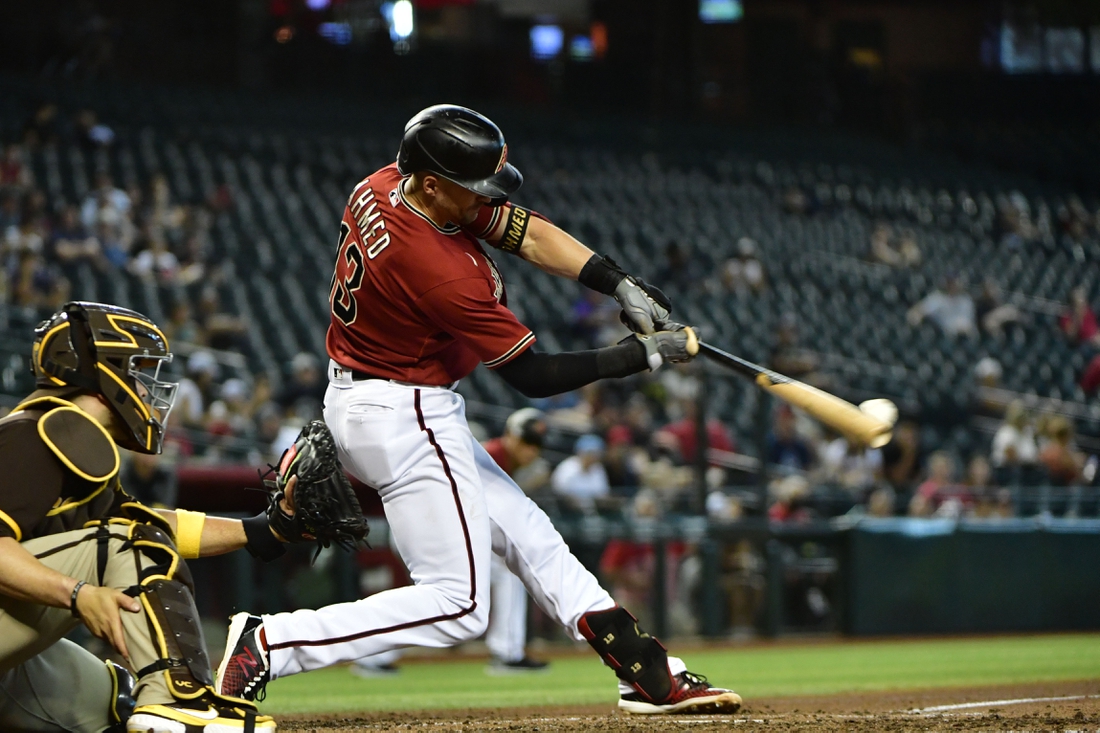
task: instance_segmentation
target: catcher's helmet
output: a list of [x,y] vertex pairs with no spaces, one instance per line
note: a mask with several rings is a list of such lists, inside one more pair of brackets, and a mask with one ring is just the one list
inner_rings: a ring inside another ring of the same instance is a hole
[[101,395],[121,423],[119,445],[138,452],[155,454],[161,452],[165,424],[175,399],[178,383],[160,380],[160,366],[173,360],[164,334],[151,320],[136,312],[111,305],[89,302],[70,302],[36,328],[32,356],[32,368],[39,388],[50,389],[71,388]]
[[496,205],[501,204],[523,184],[522,174],[506,160],[508,151],[502,132],[492,121],[475,111],[456,105],[436,105],[423,110],[407,123],[398,153],[397,164],[400,173],[405,176],[420,171],[428,171],[454,182],[476,193],[491,198]]
[[505,426],[506,433],[511,435],[530,445],[542,447],[548,427],[545,414],[536,408],[529,407],[518,410],[510,415],[507,420]]

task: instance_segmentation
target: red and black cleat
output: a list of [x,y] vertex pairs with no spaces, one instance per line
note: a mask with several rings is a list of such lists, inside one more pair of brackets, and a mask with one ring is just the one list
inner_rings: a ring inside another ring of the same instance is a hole
[[232,616],[228,634],[225,655],[218,670],[215,685],[216,690],[220,695],[250,700],[262,700],[265,687],[270,678],[270,667],[267,654],[262,645],[259,638],[262,627],[262,617],[242,612]]
[[736,693],[727,689],[715,687],[709,684],[704,676],[695,674],[685,670],[673,676],[674,686],[671,692],[665,699],[658,701],[651,701],[642,693],[637,691],[621,695],[618,705],[624,712],[636,714],[727,714],[736,712],[742,706],[742,698]]

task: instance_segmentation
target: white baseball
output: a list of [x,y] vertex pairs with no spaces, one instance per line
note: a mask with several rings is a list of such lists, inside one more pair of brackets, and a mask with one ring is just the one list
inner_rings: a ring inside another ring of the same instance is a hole
[[888,399],[880,398],[865,401],[859,404],[859,409],[865,414],[891,426],[895,424],[898,418],[898,410],[895,404]]

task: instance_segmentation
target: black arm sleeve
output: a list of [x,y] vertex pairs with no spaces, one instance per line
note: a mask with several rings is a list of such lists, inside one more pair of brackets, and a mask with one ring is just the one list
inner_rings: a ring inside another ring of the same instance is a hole
[[625,377],[648,369],[645,348],[637,339],[630,337],[619,344],[595,350],[550,354],[540,353],[531,348],[495,370],[507,383],[529,398],[542,398],[574,390],[603,378]]

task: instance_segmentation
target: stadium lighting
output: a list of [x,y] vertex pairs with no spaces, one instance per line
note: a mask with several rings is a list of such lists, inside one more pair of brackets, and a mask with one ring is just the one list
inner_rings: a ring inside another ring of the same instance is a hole
[[321,23],[318,27],[318,34],[334,45],[347,45],[351,43],[352,39],[352,33],[351,26],[346,23],[327,22]]
[[391,35],[398,39],[407,39],[413,34],[414,28],[414,15],[412,2],[409,0],[398,0],[393,4],[392,15]]
[[564,34],[561,26],[545,24],[533,26],[530,30],[530,40],[532,56],[537,59],[550,59],[556,56],[561,52],[564,42]]
[[726,23],[733,23],[739,21],[743,16],[744,11],[741,0],[700,0],[699,7],[699,17],[702,22],[707,24]]

